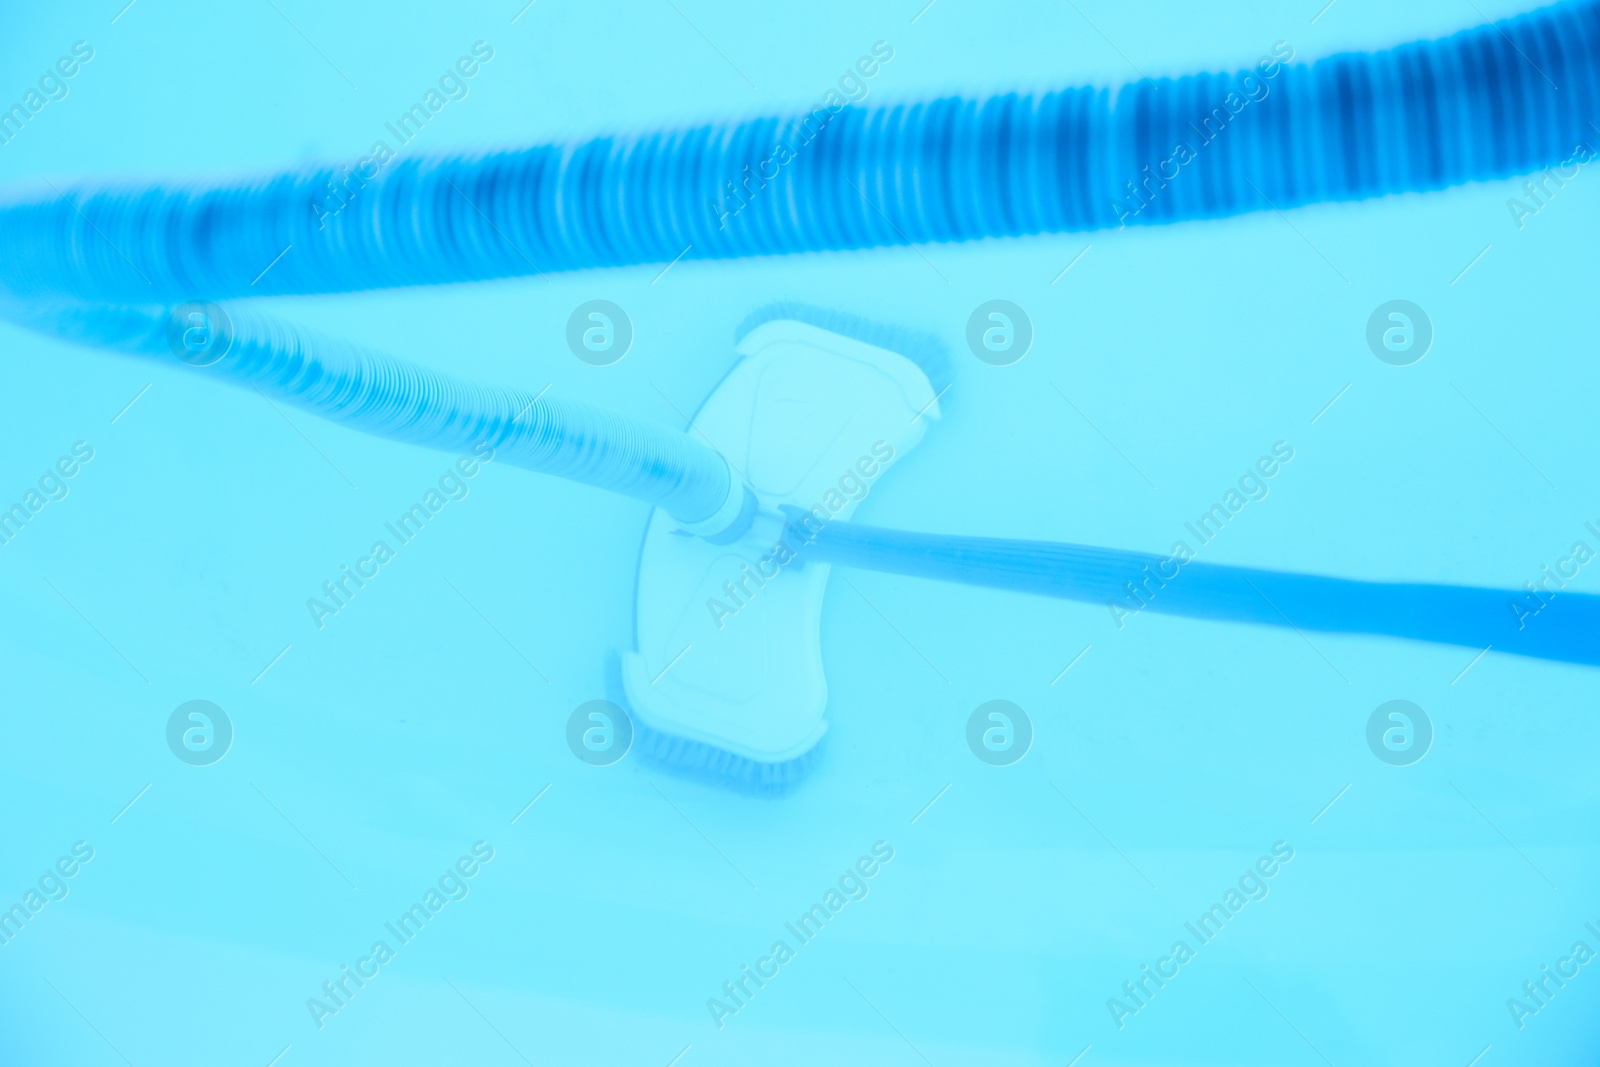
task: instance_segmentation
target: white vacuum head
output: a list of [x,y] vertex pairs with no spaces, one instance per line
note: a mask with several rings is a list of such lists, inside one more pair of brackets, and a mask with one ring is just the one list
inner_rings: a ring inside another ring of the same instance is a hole
[[[640,559],[636,608],[636,650],[622,657],[622,687],[644,751],[685,770],[758,791],[781,791],[797,781],[826,732],[827,687],[820,650],[820,615],[829,567],[803,561],[805,540],[829,522],[846,519],[920,440],[940,406],[926,367],[941,375],[920,337],[901,345],[892,331],[854,329],[857,320],[789,307],[746,333],[736,349],[743,357],[702,405],[689,432],[721,453],[757,499],[756,517],[734,542],[718,545],[693,535],[659,509],[649,523]],[[884,343],[913,350],[923,362],[883,347]],[[779,508],[805,512],[791,523]],[[820,320],[855,336],[817,325]]]

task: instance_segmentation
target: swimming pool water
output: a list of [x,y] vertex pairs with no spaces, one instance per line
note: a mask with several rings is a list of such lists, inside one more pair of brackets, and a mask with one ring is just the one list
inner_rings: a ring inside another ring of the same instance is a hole
[[[1,326],[8,389],[0,392],[0,507],[23,503],[31,517],[0,546],[5,752],[0,905],[25,907],[0,949],[0,1062],[21,1064],[968,1063],[1003,1064],[1579,1064],[1596,1059],[1600,918],[1593,668],[1437,645],[1207,622],[837,568],[821,621],[830,729],[819,763],[789,796],[754,799],[638,760],[585,763],[566,740],[573,709],[607,695],[609,663],[630,645],[643,504],[501,465],[369,438],[191,375]],[[924,442],[876,479],[857,519],[905,530],[1085,543],[1160,554],[1185,539],[1206,563],[1518,590],[1558,572],[1568,595],[1596,591],[1579,543],[1600,552],[1590,332],[1600,187],[1581,160],[1531,198],[1524,178],[1173,226],[770,258],[632,266],[495,282],[263,301],[285,319],[474,380],[591,404],[678,429],[733,364],[733,332],[753,307],[788,298],[940,334],[951,347],[955,376]],[[820,4],[500,5],[332,10],[281,0],[233,9],[141,0],[13,12],[0,100],[49,99],[0,150],[7,188],[32,197],[83,178],[217,178],[324,160],[356,162],[479,41],[494,51],[399,152],[484,150],[805,108],[836,88],[872,103],[1243,68],[1283,40],[1304,60],[1450,33],[1525,9],[1517,5],[1116,5]],[[623,308],[633,334],[624,358],[597,366],[568,347],[568,319],[595,299]],[[997,299],[1023,310],[1033,337],[1020,361],[985,360],[966,341],[973,311]],[[969,741],[974,713],[997,700],[1023,710],[1032,740],[1015,763],[985,761]],[[1420,361],[1386,359],[1367,339],[1375,311],[1399,299],[1423,311],[1432,339]],[[1186,528],[1237,489],[1247,501],[1201,547]],[[308,610],[349,568],[369,576],[328,615]],[[445,502],[403,540],[389,528],[431,492]],[[894,52],[872,77],[840,81],[880,41]],[[1241,490],[1259,457],[1294,456]]]

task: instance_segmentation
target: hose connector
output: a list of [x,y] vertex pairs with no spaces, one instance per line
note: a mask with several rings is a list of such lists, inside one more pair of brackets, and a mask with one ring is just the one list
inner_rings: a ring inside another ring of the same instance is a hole
[[755,494],[729,465],[728,476],[728,493],[722,505],[708,517],[693,523],[679,522],[679,530],[718,545],[729,544],[739,539],[750,528],[758,507],[758,500]]

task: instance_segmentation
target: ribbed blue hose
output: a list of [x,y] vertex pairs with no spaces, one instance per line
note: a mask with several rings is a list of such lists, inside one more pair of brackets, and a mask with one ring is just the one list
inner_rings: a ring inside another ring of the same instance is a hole
[[1600,596],[1563,592],[1541,600],[1520,591],[1413,583],[1379,583],[1195,562],[1180,565],[1167,557],[1083,545],[923,534],[847,523],[822,526],[805,550],[806,559],[1105,605],[1108,621],[1123,625],[1142,611],[1313,631],[1392,636],[1580,664],[1600,665]]
[[52,335],[143,356],[233,385],[255,388],[270,399],[291,404],[338,423],[385,438],[443,450],[466,452],[482,442],[495,448],[494,460],[608,489],[657,505],[684,522],[698,522],[717,512],[730,491],[729,468],[717,454],[684,433],[618,416],[586,405],[541,398],[521,390],[483,386],[307,331],[242,306],[228,308],[234,339],[220,360],[207,366],[185,367],[168,346],[169,308],[15,302],[0,305],[0,315]]
[[[1037,95],[956,98],[588,141],[477,156],[405,158],[349,183],[349,204],[333,214],[328,184],[349,182],[347,173],[323,167],[229,185],[72,188],[65,197],[0,207],[0,282],[16,293],[61,293],[106,302],[142,302],[447,283],[686,258],[718,258],[946,241],[1165,222],[1428,189],[1534,171],[1565,160],[1600,134],[1600,4],[1568,2],[1436,40],[1275,69],[1141,81],[1117,89],[1077,88]],[[727,195],[748,166],[774,178],[737,200]],[[1189,145],[1193,159],[1172,163],[1179,142]],[[773,151],[780,141],[794,149],[792,161]]]
[[[1081,89],[825,113],[474,157],[396,161],[330,216],[326,190],[349,175],[325,169],[206,188],[74,189],[61,199],[0,205],[0,283],[16,294],[58,294],[114,304],[448,283],[599,266],[918,243],[1156,223],[1441,187],[1537,170],[1570,158],[1600,135],[1600,5],[1591,0],[1555,6],[1437,41],[1272,70],[1141,81],[1116,91]],[[941,537],[834,524],[811,551],[838,563],[1205,618],[1407,637],[1589,664],[1600,663],[1600,598],[1563,593],[1528,622],[1519,594],[1461,587],[1379,584],[1191,562],[1166,582],[1162,557],[1072,545]],[[508,462],[638,496],[691,523],[714,512],[728,493],[727,465],[684,436],[506,390],[481,388],[237,311],[234,348],[208,372],[372,433],[446,449],[490,442]],[[60,335],[165,359],[168,309],[32,305],[6,312]],[[795,149],[770,178],[732,192],[750,167],[764,176],[779,142]]]

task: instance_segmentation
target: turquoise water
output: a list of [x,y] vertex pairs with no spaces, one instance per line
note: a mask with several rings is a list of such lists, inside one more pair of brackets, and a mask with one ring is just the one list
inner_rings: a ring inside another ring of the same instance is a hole
[[[831,733],[806,782],[782,799],[752,799],[628,758],[601,768],[576,759],[565,738],[572,710],[607,694],[608,661],[633,641],[634,570],[649,509],[585,487],[359,435],[196,376],[3,328],[9,389],[0,394],[0,503],[47,500],[0,552],[8,764],[0,904],[40,902],[0,951],[0,1062],[21,1064],[622,1063],[1245,1064],[1593,1063],[1600,985],[1575,943],[1600,951],[1592,668],[1435,645],[1136,614],[856,570],[834,572],[821,618]],[[857,519],[903,530],[1076,542],[1164,554],[1263,457],[1293,453],[1197,556],[1208,563],[1517,590],[1600,540],[1587,344],[1599,196],[1587,165],[1531,214],[1511,210],[1524,180],[1129,231],[583,272],[467,286],[272,300],[282,317],[465,377],[593,404],[677,429],[733,364],[732,332],[752,308],[785,297],[938,333],[954,350],[955,380],[925,441],[875,483]],[[0,153],[0,176],[28,196],[79,178],[211,177],[365,156],[395,118],[480,40],[494,55],[414,141],[414,151],[470,150],[810,107],[880,40],[894,53],[865,84],[867,103],[1248,66],[1282,40],[1302,59],[1453,32],[1482,22],[1473,5],[1143,6],[811,5],[770,10],[684,3],[602,11],[555,3],[335,12],[281,0],[232,12],[144,0],[16,14],[3,49],[9,103],[82,40],[94,53]],[[449,503],[322,627],[306,606],[434,487]],[[591,299],[624,307],[634,334],[626,357],[599,367],[568,350],[568,317]],[[1026,357],[999,367],[967,350],[968,317],[996,298],[1022,307],[1034,334]],[[1424,359],[1397,367],[1368,348],[1368,319],[1392,299],[1422,307],[1434,332]],[[973,758],[968,719],[994,699],[1024,709],[1032,746],[1009,766]],[[1397,699],[1423,709],[1433,737],[1420,761],[1396,766],[1368,741],[1374,711]],[[223,708],[233,735],[208,766],[177,759],[168,720],[194,699]],[[788,928],[833,888],[847,903],[804,942]],[[1240,903],[1219,935],[1189,930],[1233,888]],[[420,932],[389,930],[433,889],[438,906]],[[747,966],[778,970],[748,997],[725,992]],[[1586,566],[1568,588],[1597,591]]]

